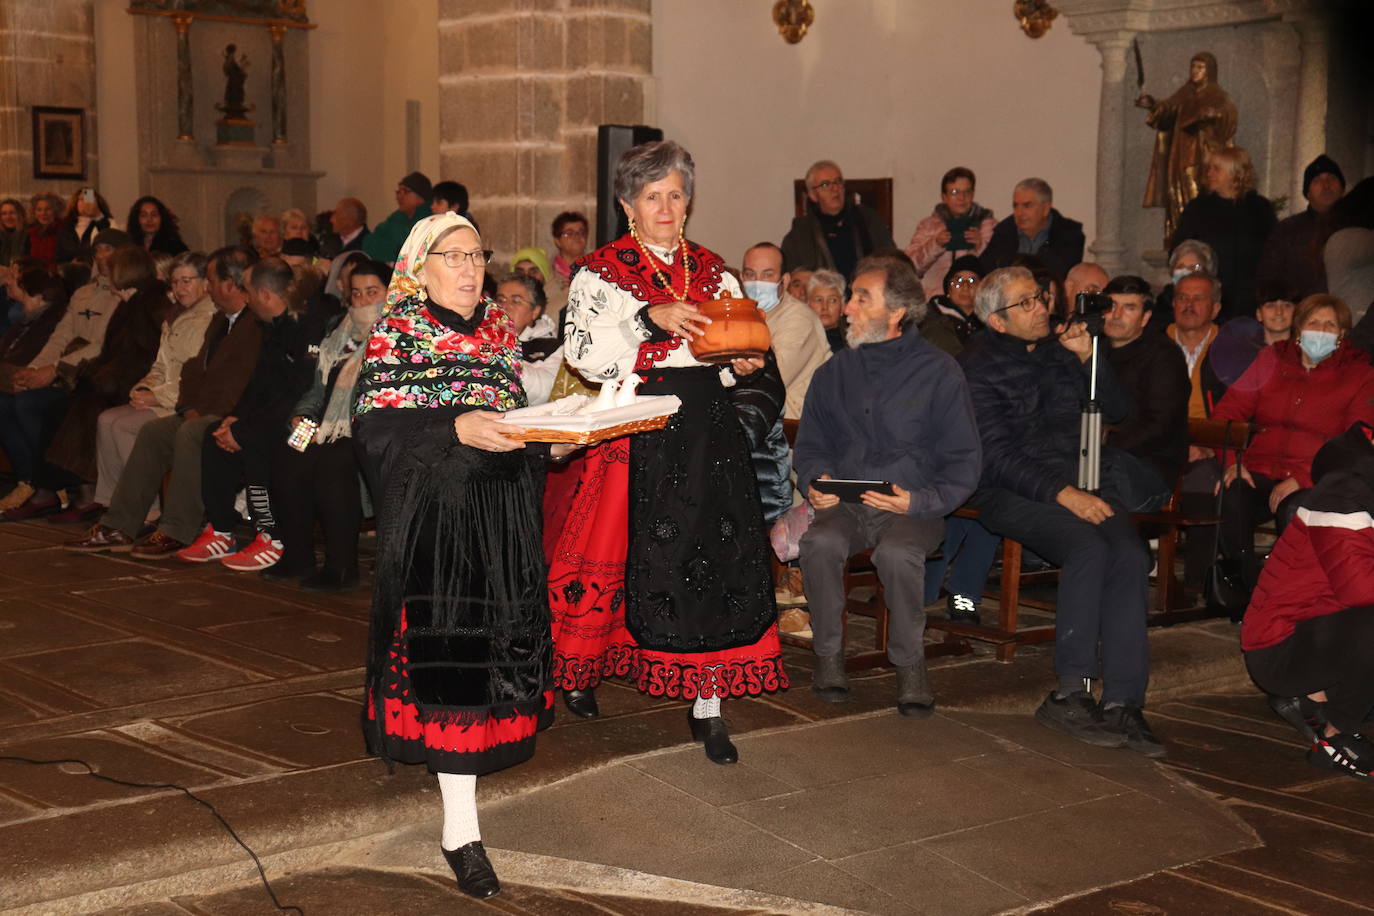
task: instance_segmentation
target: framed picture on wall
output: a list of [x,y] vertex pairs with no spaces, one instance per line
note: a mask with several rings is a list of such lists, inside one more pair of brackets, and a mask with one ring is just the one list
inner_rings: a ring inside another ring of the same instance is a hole
[[33,106],[33,150],[35,178],[84,180],[86,176],[84,120],[84,109],[74,108]]

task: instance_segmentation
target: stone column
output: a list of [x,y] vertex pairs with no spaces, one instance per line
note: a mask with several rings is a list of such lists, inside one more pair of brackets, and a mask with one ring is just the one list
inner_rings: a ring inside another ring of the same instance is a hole
[[183,141],[193,140],[193,121],[194,101],[189,36],[189,30],[194,18],[186,14],[172,17],[177,36],[177,139]]
[[1097,236],[1089,246],[1095,260],[1110,276],[1119,273],[1124,266],[1125,243],[1122,232],[1123,183],[1125,148],[1124,140],[1126,101],[1125,75],[1128,55],[1134,32],[1118,31],[1087,36],[1101,52],[1102,81],[1099,108],[1099,134],[1097,163],[1096,226]]
[[1327,137],[1326,126],[1328,110],[1328,84],[1330,49],[1330,21],[1322,15],[1309,15],[1293,19],[1293,24],[1298,32],[1300,45],[1300,62],[1297,97],[1294,182],[1289,212],[1300,212],[1305,205],[1302,183],[1302,170],[1317,156],[1325,152]]
[[272,44],[271,83],[270,88],[273,144],[284,144],[287,140],[287,99],[285,69],[284,38],[287,30],[285,25],[274,23],[268,26]]
[[468,185],[487,243],[503,258],[526,244],[550,248],[549,223],[560,210],[575,209],[595,215],[596,126],[603,123],[642,124],[651,69],[650,0],[506,0],[502,2],[439,0],[441,175]]

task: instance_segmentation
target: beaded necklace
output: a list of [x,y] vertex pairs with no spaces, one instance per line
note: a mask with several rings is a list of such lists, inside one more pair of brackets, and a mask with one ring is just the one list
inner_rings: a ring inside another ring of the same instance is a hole
[[[634,222],[630,222],[630,232],[637,245],[653,266],[654,274],[669,294],[674,294],[668,275],[661,271],[658,265],[669,266],[650,251],[638,235]],[[676,301],[685,302],[688,288],[690,284],[691,272],[690,264],[687,258],[687,245],[682,227],[679,227],[679,261],[682,266],[684,275],[681,293],[674,295]]]

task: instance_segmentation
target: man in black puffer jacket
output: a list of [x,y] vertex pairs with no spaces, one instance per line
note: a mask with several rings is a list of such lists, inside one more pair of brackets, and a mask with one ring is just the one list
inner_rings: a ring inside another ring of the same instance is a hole
[[[973,500],[983,524],[992,532],[1012,538],[1062,567],[1057,606],[1055,668],[1059,683],[1035,713],[1039,722],[1092,745],[1130,748],[1155,758],[1164,754],[1164,745],[1153,735],[1141,712],[1149,672],[1145,617],[1150,557],[1131,519],[1111,485],[1114,450],[1104,448],[1102,480],[1108,482],[1100,497],[1076,487],[1081,410],[1088,397],[1091,338],[1080,322],[1051,335],[1045,298],[1028,269],[1013,267],[993,271],[978,284],[974,311],[988,328],[984,337],[963,362],[982,442],[983,462],[980,486]],[[1097,395],[1106,423],[1123,418],[1129,405],[1106,359],[1099,359]],[[1102,703],[1095,702],[1085,683],[1098,675],[1101,650]]]

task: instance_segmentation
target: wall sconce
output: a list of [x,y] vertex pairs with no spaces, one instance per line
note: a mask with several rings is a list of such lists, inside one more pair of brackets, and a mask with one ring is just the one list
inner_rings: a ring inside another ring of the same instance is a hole
[[1046,0],[1013,0],[1013,14],[1017,18],[1024,33],[1034,39],[1040,38],[1051,28],[1053,21],[1060,13]]
[[814,21],[814,10],[807,0],[777,0],[773,7],[772,16],[780,34],[789,44],[796,44],[802,39]]

